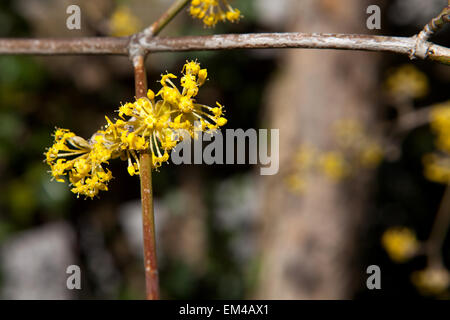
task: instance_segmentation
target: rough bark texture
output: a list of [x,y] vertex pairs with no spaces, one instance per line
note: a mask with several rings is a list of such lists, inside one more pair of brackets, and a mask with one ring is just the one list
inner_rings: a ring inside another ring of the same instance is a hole
[[[267,114],[271,128],[280,128],[280,174],[271,178],[262,177],[263,189],[263,234],[261,242],[262,261],[261,280],[256,296],[265,299],[332,299],[351,298],[355,286],[359,280],[355,249],[356,239],[367,195],[367,178],[359,177],[346,184],[336,184],[320,176],[309,179],[307,190],[302,196],[290,194],[283,182],[284,177],[281,173],[291,163],[293,154],[303,141],[322,149],[332,145],[332,132],[330,128],[335,121],[342,118],[355,118],[366,123],[374,119],[373,95],[376,89],[377,55],[365,53],[309,50],[291,50],[284,52],[282,68],[269,91]],[[358,0],[303,0],[297,2],[292,10],[295,14],[293,26],[289,26],[289,30],[311,32],[366,32],[365,2]]]

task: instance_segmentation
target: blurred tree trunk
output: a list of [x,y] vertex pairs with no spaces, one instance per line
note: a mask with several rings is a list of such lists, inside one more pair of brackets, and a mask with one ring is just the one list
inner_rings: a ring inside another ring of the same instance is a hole
[[[319,175],[308,180],[307,189],[303,195],[290,194],[283,181],[286,177],[281,172],[291,164],[295,152],[303,141],[322,149],[332,145],[333,133],[330,128],[336,120],[343,118],[354,118],[365,124],[374,122],[375,109],[373,104],[376,87],[378,54],[346,51],[286,50],[283,54],[283,62],[278,75],[274,80],[268,94],[267,116],[270,128],[280,128],[280,173],[276,176],[260,178],[263,185],[263,231],[261,239],[262,265],[260,284],[255,296],[265,299],[332,299],[351,298],[356,286],[363,286],[361,275],[365,269],[358,268],[356,246],[359,227],[363,221],[364,206],[367,202],[369,179],[360,175],[346,183],[334,183]],[[359,0],[303,0],[294,2],[292,10],[294,24],[289,30],[307,32],[321,32],[368,33],[366,26],[366,2]]]

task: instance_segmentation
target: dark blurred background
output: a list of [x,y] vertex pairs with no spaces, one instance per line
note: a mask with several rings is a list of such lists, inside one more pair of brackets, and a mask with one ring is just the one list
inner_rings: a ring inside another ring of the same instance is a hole
[[[218,52],[161,53],[148,56],[147,64],[149,89],[159,90],[159,75],[166,71],[179,73],[186,59],[197,59],[208,71],[210,79],[200,92],[198,100],[212,106],[217,100],[226,106],[227,128],[280,128],[280,172],[274,176],[259,176],[259,169],[249,165],[164,165],[153,176],[161,291],[164,299],[238,299],[259,297],[272,299],[331,298],[422,297],[411,283],[410,273],[425,266],[422,256],[403,264],[394,264],[380,245],[381,234],[389,227],[399,225],[415,230],[419,239],[427,239],[445,187],[428,181],[423,176],[422,156],[434,149],[434,138],[428,126],[422,126],[407,133],[398,144],[398,156],[383,159],[377,168],[359,171],[344,181],[331,181],[319,173],[312,173],[305,191],[300,194],[291,192],[285,182],[295,151],[305,142],[324,150],[334,147],[332,125],[341,119],[356,119],[374,138],[384,141],[388,136],[382,125],[395,119],[398,110],[384,92],[383,85],[390,69],[413,63],[429,80],[429,94],[413,101],[413,110],[449,100],[450,68],[428,61],[411,61],[406,57],[387,54],[306,50],[237,50]],[[104,123],[104,115],[113,118],[121,102],[133,101],[134,83],[130,61],[124,57],[83,56],[51,57],[1,56],[0,65],[0,297],[7,299],[143,299],[145,292],[141,243],[142,235],[138,177],[129,177],[124,161],[111,161],[111,170],[115,178],[97,200],[77,199],[66,184],[51,181],[43,154],[52,143],[52,134],[55,127],[67,128],[87,138]],[[446,0],[363,1],[357,0],[236,0],[231,3],[245,15],[239,24],[220,24],[214,29],[206,29],[184,11],[162,32],[164,36],[291,31],[365,33],[404,36],[414,35],[447,4]],[[166,0],[93,1],[29,0],[3,0],[0,4],[0,37],[68,37],[118,35],[135,32],[154,21],[172,1]],[[366,7],[377,3],[382,9],[382,29],[373,31],[366,28]],[[81,6],[82,30],[67,30],[65,9],[72,3]],[[67,265],[78,264],[82,271],[82,290],[66,290]],[[380,266],[382,273],[382,290],[366,289],[366,267],[372,264]],[[449,27],[432,40],[449,47]]]

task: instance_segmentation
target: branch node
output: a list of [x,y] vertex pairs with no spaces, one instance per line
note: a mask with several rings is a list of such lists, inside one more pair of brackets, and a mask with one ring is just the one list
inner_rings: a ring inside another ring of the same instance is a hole
[[134,62],[135,58],[141,56],[145,57],[144,58],[148,55],[149,51],[149,50],[144,47],[140,42],[140,41],[144,36],[145,38],[145,34],[141,32],[142,33],[137,33],[132,36],[129,42],[128,47],[128,51],[130,59]]
[[432,44],[427,41],[426,42],[426,37],[422,30],[422,32],[417,35],[413,37],[415,40],[415,44],[414,48],[411,49],[410,52],[409,56],[411,60],[418,58],[422,59],[426,59],[428,56],[430,52],[429,52],[431,45]]

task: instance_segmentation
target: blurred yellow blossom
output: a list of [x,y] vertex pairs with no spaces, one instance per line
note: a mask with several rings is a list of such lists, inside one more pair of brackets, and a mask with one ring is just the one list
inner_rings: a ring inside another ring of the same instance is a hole
[[285,181],[289,190],[295,193],[302,193],[306,188],[308,175],[311,173],[318,173],[324,175],[333,181],[337,182],[347,178],[362,169],[372,169],[378,166],[382,160],[384,155],[384,151],[382,145],[378,142],[376,138],[371,137],[357,120],[349,118],[336,121],[333,125],[334,148],[322,150],[307,144],[300,145],[298,151],[293,154],[292,169]]
[[384,151],[380,145],[380,144],[376,143],[375,141],[364,146],[359,155],[359,160],[361,165],[366,168],[375,168],[379,165],[382,160],[384,155]]
[[433,268],[427,268],[423,270],[412,272],[411,278],[413,283],[422,294],[427,295],[438,295],[444,293],[448,287],[450,283],[450,276],[448,271],[444,268],[438,267]]
[[436,152],[427,154],[423,157],[424,171],[425,178],[438,183],[448,184],[450,181],[450,101],[449,101],[433,106],[430,116],[430,122],[431,130],[436,134],[435,143],[440,152]]
[[399,227],[395,228],[391,228],[385,231],[382,237],[382,244],[391,259],[396,262],[401,263],[406,261],[412,257],[416,254],[419,247],[419,243],[414,232],[410,229],[405,227]]
[[339,145],[345,148],[350,148],[355,146],[359,144],[364,138],[364,130],[360,122],[355,119],[344,118],[346,119],[341,119],[335,122],[333,126],[333,130],[336,134],[336,140]]
[[430,117],[432,131],[437,135],[436,145],[439,149],[450,153],[450,101],[435,105],[432,109]]
[[317,151],[314,147],[305,144],[300,147],[294,155],[294,160],[293,164],[294,168],[294,172],[289,175],[286,179],[286,184],[289,190],[294,193],[301,193],[305,191],[306,187],[306,181],[308,172],[314,169],[316,165],[317,159]]
[[[128,161],[127,171],[131,175],[139,174],[140,166],[138,153],[143,151],[152,153],[152,167],[156,169],[169,159],[169,153],[182,138],[181,130],[185,130],[191,136],[195,138],[198,131],[213,132],[228,122],[223,116],[223,106],[218,103],[213,107],[196,103],[195,97],[206,79],[207,71],[194,61],[190,61],[184,65],[180,84],[182,88],[181,92],[171,80],[178,77],[169,73],[161,76],[162,89],[155,95],[152,90],[148,90],[147,97],[137,99],[132,103],[126,103],[120,106],[118,112],[119,118],[113,122],[106,116],[106,125],[95,133],[88,141],[65,129],[57,129],[54,134],[55,142],[46,152],[46,162],[50,167],[53,178],[62,183],[66,175],[72,187],[71,192],[93,198],[100,192],[108,190],[107,185],[112,178],[112,174],[106,167],[111,159],[120,158]],[[160,96],[161,100],[154,100]]]
[[294,155],[294,157],[295,165],[301,170],[312,168],[316,163],[317,152],[316,148],[313,147],[305,144],[300,147]]
[[445,156],[440,155],[433,153],[424,156],[423,158],[424,170],[424,174],[427,179],[434,182],[445,184],[450,184],[450,158]]
[[419,70],[414,66],[410,64],[407,64],[394,69],[389,72],[384,84],[385,89],[392,97],[401,99],[410,98],[414,99],[417,98],[421,98],[427,95],[429,90],[429,85],[427,76]]
[[323,154],[319,157],[319,165],[323,173],[330,178],[334,180],[341,180],[349,174],[350,170],[349,165],[346,161],[342,153],[334,151],[330,151]]
[[376,168],[382,160],[384,155],[384,151],[381,145],[378,141],[367,134],[361,123],[353,119],[342,119],[337,121],[334,127],[335,135],[337,144],[346,156],[348,158],[355,158],[349,161],[352,165],[354,167],[360,166],[364,168]]
[[238,9],[234,8],[229,4],[228,0],[192,0],[191,5],[189,10],[192,17],[202,20],[205,26],[209,27],[213,27],[219,22],[223,22],[227,21],[232,22],[237,22],[243,17]]
[[305,191],[306,187],[306,183],[305,178],[300,175],[296,174],[292,174],[287,177],[285,181],[288,188],[290,192],[295,193],[302,193]]
[[123,5],[119,5],[112,14],[109,21],[109,26],[111,35],[119,37],[124,36],[128,36],[138,32],[141,26],[141,23],[138,17],[134,15],[128,7]]

